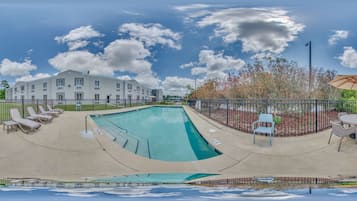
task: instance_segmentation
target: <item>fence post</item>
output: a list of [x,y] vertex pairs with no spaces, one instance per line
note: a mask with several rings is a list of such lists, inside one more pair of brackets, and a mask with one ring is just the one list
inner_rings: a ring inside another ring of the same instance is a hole
[[211,117],[211,102],[209,98],[208,103],[208,105],[209,109],[208,107],[209,111],[209,117]]
[[24,97],[22,97],[22,117],[25,118],[25,108],[24,101]]
[[36,99],[36,111],[38,114],[39,110],[39,101],[40,100]]
[[317,134],[318,130],[318,118],[317,103],[317,99],[315,99],[315,131]]
[[228,125],[229,115],[229,99],[227,99],[226,102],[226,125]]

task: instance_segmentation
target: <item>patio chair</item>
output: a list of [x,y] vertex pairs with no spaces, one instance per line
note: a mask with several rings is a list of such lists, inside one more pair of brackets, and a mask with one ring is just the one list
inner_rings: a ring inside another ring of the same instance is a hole
[[260,114],[258,120],[252,123],[253,137],[253,142],[255,145],[255,137],[256,133],[264,134],[268,134],[269,136],[270,145],[272,145],[272,136],[274,136],[274,128],[275,124],[273,120],[273,115],[271,114]]
[[[341,120],[341,117],[348,114],[347,112],[339,112],[338,115],[338,120],[340,121],[341,125],[345,125],[344,124]],[[349,125],[348,124],[348,126],[349,126]]]
[[27,109],[29,116],[31,119],[32,120],[37,120],[41,122],[41,123],[48,122],[52,121],[53,117],[48,115],[41,114],[37,114],[34,110],[33,107],[29,106],[28,105]]
[[356,127],[352,127],[346,128],[342,126],[339,122],[331,121],[330,121],[332,128],[328,142],[329,145],[333,134],[341,138],[339,144],[338,148],[338,152],[340,151],[343,138],[352,134],[356,132]]
[[47,106],[48,111],[52,112],[56,112],[60,113],[60,114],[64,112],[64,110],[63,109],[57,108],[53,109],[48,103]]
[[38,106],[38,107],[40,111],[40,114],[45,115],[50,115],[55,117],[59,115],[59,112],[52,111],[48,111],[44,110],[43,106],[41,105]]
[[10,114],[11,118],[13,121],[18,123],[18,126],[24,133],[28,133],[28,131],[23,128],[23,126],[29,128],[29,131],[33,131],[39,128],[40,128],[41,124],[37,122],[27,119],[22,118],[18,109],[16,108],[11,108],[10,110]]

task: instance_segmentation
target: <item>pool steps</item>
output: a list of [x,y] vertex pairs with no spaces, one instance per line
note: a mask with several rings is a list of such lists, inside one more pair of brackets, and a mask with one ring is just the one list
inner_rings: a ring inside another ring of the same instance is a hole
[[[101,125],[106,132],[112,136],[112,140],[120,145],[121,147],[126,149],[136,154],[140,155],[144,157],[151,158],[150,147],[149,149],[150,144],[148,139],[141,139],[138,137],[131,135],[128,134],[128,130],[121,127],[114,122],[109,119],[104,116],[106,115],[96,115],[93,117],[102,119],[104,121],[101,121],[102,125]],[[112,127],[114,126],[115,128]]]

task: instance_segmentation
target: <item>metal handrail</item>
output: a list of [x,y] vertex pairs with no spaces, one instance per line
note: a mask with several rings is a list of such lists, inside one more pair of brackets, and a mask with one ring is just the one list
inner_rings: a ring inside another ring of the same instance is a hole
[[140,137],[132,135],[129,136],[128,134],[128,130],[124,128],[121,127],[112,121],[107,118],[104,119],[109,122],[116,127],[122,130],[126,136],[124,136],[121,132],[120,134],[125,138],[129,138],[127,137],[134,138],[136,141],[136,145],[137,143],[135,150],[135,152],[136,154],[141,140],[143,142],[147,141],[146,142],[148,153],[148,157],[151,158],[150,147],[149,143],[149,139],[147,138]]

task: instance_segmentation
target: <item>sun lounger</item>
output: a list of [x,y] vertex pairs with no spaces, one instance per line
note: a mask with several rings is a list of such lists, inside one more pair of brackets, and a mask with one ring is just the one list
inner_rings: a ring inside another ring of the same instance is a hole
[[55,117],[59,115],[59,112],[52,111],[48,111],[44,110],[43,106],[41,105],[37,106],[39,107],[40,113],[40,114],[45,115],[50,115]]
[[[28,133],[28,131],[34,131],[40,127],[41,125],[40,123],[27,119],[22,118],[18,109],[17,108],[13,108],[11,109],[10,110],[10,115],[13,121],[18,123],[18,127],[25,133]],[[24,127],[28,128],[28,130],[24,129]]]
[[29,116],[32,120],[37,119],[35,120],[42,122],[40,123],[45,122],[50,122],[53,118],[53,116],[41,114],[37,114],[34,110],[33,107],[29,106],[28,108],[27,106],[27,109]]
[[60,114],[64,112],[64,110],[62,109],[57,108],[53,109],[50,105],[47,104],[47,107],[48,111],[52,112],[56,112],[60,113]]

